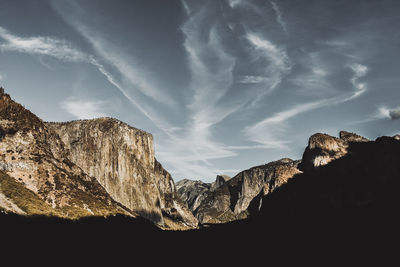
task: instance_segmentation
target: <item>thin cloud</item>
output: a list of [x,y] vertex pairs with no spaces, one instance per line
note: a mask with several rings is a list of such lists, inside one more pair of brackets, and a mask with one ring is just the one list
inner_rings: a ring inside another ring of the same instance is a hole
[[373,118],[378,119],[383,119],[383,118],[395,120],[400,119],[400,107],[390,109],[385,106],[382,106],[378,108],[378,112],[373,116]]
[[[215,175],[220,173],[218,169],[211,164],[211,160],[235,156],[238,155],[225,147],[226,146],[213,140],[211,132],[212,127],[240,108],[242,105],[229,106],[221,104],[220,100],[228,93],[234,81],[233,69],[237,60],[227,53],[222,44],[217,25],[207,26],[206,7],[193,9],[186,5],[187,10],[190,10],[190,16],[181,28],[184,38],[184,46],[187,56],[187,61],[191,75],[189,87],[193,94],[191,102],[187,105],[188,111],[188,120],[181,134],[175,133],[170,139],[159,144],[157,154],[163,161],[172,166],[172,170],[177,170],[187,177],[196,177],[209,178],[210,173]],[[204,40],[199,33],[208,31],[208,39]]]
[[264,77],[268,77],[267,81],[265,85],[268,87],[264,94],[270,92],[276,88],[281,82],[284,77],[289,74],[292,68],[293,64],[287,54],[285,50],[277,46],[270,41],[254,33],[247,32],[245,37],[255,50],[253,52],[257,54],[258,57],[266,59],[269,64],[267,63],[264,71],[265,73]]
[[305,58],[301,60],[301,64],[305,70],[296,74],[296,75],[288,80],[295,85],[299,93],[303,95],[310,96],[327,97],[334,93],[335,91],[332,85],[329,81],[328,76],[331,74],[329,70],[329,66],[321,57],[319,53],[312,52],[310,53],[305,53]]
[[228,0],[228,3],[231,8],[234,8],[238,5],[242,3],[242,0]]
[[284,136],[285,132],[288,127],[287,120],[298,115],[312,110],[323,106],[330,101],[326,99],[316,101],[303,104],[297,105],[289,109],[276,113],[269,117],[249,127],[245,128],[244,133],[251,141],[262,144],[268,148],[287,149],[290,142],[289,140],[281,140],[282,136]]
[[240,83],[247,84],[255,84],[264,83],[270,81],[270,79],[266,77],[261,76],[257,76],[248,75],[241,77],[238,82]]
[[350,81],[354,88],[356,89],[354,93],[349,97],[344,100],[345,102],[356,98],[360,96],[367,91],[367,84],[365,83],[359,82],[359,79],[365,76],[369,70],[367,66],[361,64],[355,63],[348,66],[348,67],[353,70],[354,74]]
[[277,22],[281,27],[283,31],[287,34],[288,34],[288,32],[285,21],[283,19],[282,13],[279,7],[276,2],[272,1],[270,1],[271,4],[274,11],[276,15],[276,18]]
[[162,90],[151,82],[152,79],[149,77],[141,70],[132,64],[126,61],[126,56],[120,54],[119,52],[117,53],[115,48],[106,40],[94,35],[91,31],[81,24],[73,23],[74,27],[92,44],[96,52],[110,64],[115,67],[130,84],[144,95],[159,103],[168,105],[170,107],[174,107],[176,104],[174,100]]
[[[358,79],[365,76],[368,71],[368,67],[360,64],[353,64],[349,66],[354,72],[354,76],[351,78],[351,82],[356,90],[350,96],[346,95],[323,99],[302,104],[300,104],[286,110],[276,113],[253,125],[245,128],[244,133],[251,141],[262,144],[271,148],[287,149],[290,142],[289,140],[282,140],[283,136],[285,136],[286,132],[289,127],[288,120],[303,113],[320,108],[344,103],[359,97],[366,89],[366,84],[359,83]],[[382,110],[381,113],[392,118],[393,114],[397,115],[397,112],[391,114],[389,110]]]
[[50,37],[30,37],[26,38],[18,37],[0,26],[0,38],[6,42],[0,44],[0,49],[3,51],[10,51],[35,55],[52,57],[63,61],[79,63],[80,62],[91,64],[114,86],[135,106],[158,127],[165,130],[164,132],[167,132],[168,127],[154,116],[150,115],[149,108],[145,108],[129,95],[126,89],[125,90],[105,68],[104,65],[100,64],[93,56],[85,53],[74,47],[66,41]]
[[107,115],[106,113],[102,111],[106,105],[105,101],[96,100],[98,101],[90,101],[79,99],[75,97],[71,97],[61,102],[61,107],[67,112],[72,115],[77,119],[91,119],[101,117],[106,117]]
[[190,15],[191,13],[190,9],[185,0],[181,0],[182,5],[187,15]]
[[0,50],[5,51],[10,51],[30,54],[37,55],[43,55],[53,57],[64,61],[77,62],[88,62],[88,56],[84,53],[75,48],[65,40],[61,40],[49,37],[33,37],[23,38],[12,34],[4,28],[0,26],[0,38],[4,41],[0,45]]

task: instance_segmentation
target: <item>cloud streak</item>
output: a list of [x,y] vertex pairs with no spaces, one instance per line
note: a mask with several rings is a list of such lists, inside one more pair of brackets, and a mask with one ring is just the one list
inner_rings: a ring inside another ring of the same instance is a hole
[[247,32],[245,36],[251,46],[255,49],[252,53],[256,53],[257,58],[262,58],[266,60],[264,72],[265,77],[264,78],[265,83],[263,84],[268,87],[263,93],[264,95],[274,90],[281,82],[284,77],[289,74],[292,68],[293,64],[287,54],[286,51],[272,43],[272,42],[266,39],[255,33]]
[[346,99],[345,101],[348,101],[358,97],[365,93],[367,89],[367,87],[366,83],[359,82],[359,79],[363,77],[367,74],[368,70],[368,67],[364,65],[356,63],[349,65],[349,67],[354,73],[353,77],[350,80],[351,83],[356,90],[353,95]]
[[63,101],[61,104],[62,109],[74,116],[77,119],[91,119],[101,117],[105,117],[108,115],[102,111],[106,105],[106,103],[107,102],[98,100],[99,101],[88,101],[76,98],[77,97],[70,97]]
[[[330,98],[326,98],[319,100],[297,105],[286,110],[276,113],[253,125],[249,126],[244,129],[244,133],[251,141],[262,144],[270,148],[281,149],[288,149],[289,140],[282,139],[289,127],[288,121],[292,118],[304,113],[320,108],[345,103],[358,97],[366,91],[366,85],[357,81],[368,73],[368,67],[364,65],[356,63],[348,66],[353,70],[354,74],[350,81],[355,88],[355,92],[352,92],[350,96],[346,94]],[[392,116],[389,110],[385,110],[380,113],[392,118]],[[400,111],[398,115],[396,111],[394,116],[400,115]]]
[[[116,81],[112,74],[92,55],[87,54],[72,46],[69,42],[50,37],[30,37],[26,38],[18,37],[0,26],[0,37],[4,42],[0,44],[0,50],[4,52],[6,51],[30,54],[31,55],[47,56],[55,58],[62,61],[77,63],[85,63],[90,64],[96,68],[102,75],[104,75],[108,82],[118,89],[126,99],[132,103],[141,112],[155,124],[159,128],[168,132],[168,127],[155,117],[156,116],[151,115],[149,111],[136,101],[120,83]],[[74,106],[76,110],[83,112],[79,113],[72,114],[77,117],[80,114],[85,114],[84,110],[80,110],[78,107]],[[89,104],[85,106],[89,109],[95,107],[94,103],[90,106]],[[128,67],[123,66],[120,68],[128,68]],[[91,114],[97,114],[95,111]],[[78,103],[76,100],[74,103]],[[128,69],[125,70],[129,72]]]
[[71,44],[64,40],[61,40],[49,37],[33,37],[23,38],[12,34],[4,28],[0,26],[0,38],[4,41],[0,45],[0,51],[9,51],[32,54],[35,55],[43,55],[53,57],[64,61],[75,62],[88,62],[88,56],[84,53],[73,47]]
[[287,120],[301,114],[321,107],[329,103],[332,100],[325,99],[298,105],[283,111],[278,112],[251,126],[245,128],[244,133],[251,141],[262,144],[267,148],[282,149],[287,149],[290,142],[290,140],[283,140],[281,139],[288,127]]
[[383,118],[395,120],[400,119],[400,107],[390,109],[385,106],[381,106],[378,110],[377,114],[372,118],[377,119],[385,119]]
[[288,34],[288,32],[285,21],[283,19],[282,13],[279,7],[276,2],[272,1],[270,1],[271,4],[274,11],[276,15],[276,19],[277,23],[281,26],[282,30],[287,34]]

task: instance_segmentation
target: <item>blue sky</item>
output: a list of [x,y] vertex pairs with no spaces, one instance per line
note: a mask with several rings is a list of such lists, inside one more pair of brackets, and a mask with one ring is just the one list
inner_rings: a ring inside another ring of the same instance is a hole
[[317,0],[263,1],[251,0],[157,1],[152,0],[128,1],[58,1],[0,0],[0,83],[12,97],[45,120],[60,121],[107,116],[116,118],[154,134],[156,157],[173,176],[175,180],[186,178],[212,182],[217,174],[234,175],[244,169],[284,157],[299,159],[310,135],[318,131],[336,136],[340,130],[353,131],[372,139],[382,135],[393,135],[400,132],[399,48],[400,44],[400,3],[396,1]]

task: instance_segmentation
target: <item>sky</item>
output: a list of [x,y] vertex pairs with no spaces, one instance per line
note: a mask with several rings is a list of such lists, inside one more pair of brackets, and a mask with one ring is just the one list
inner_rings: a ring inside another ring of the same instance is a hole
[[384,135],[391,136],[400,133],[400,2],[395,0],[201,0],[129,0],[100,0],[96,1],[70,0],[0,0],[0,85],[17,101],[46,121],[65,121],[103,117],[113,117],[154,135],[156,157],[177,181],[185,178],[213,182],[217,174],[235,175],[242,170],[285,157],[300,159],[310,136],[318,132],[337,136],[340,130],[355,132],[371,139]]

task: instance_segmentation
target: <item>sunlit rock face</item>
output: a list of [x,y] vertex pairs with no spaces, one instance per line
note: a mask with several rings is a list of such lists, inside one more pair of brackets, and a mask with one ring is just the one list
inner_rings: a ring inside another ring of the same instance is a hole
[[154,162],[153,139],[152,135],[140,130],[134,128],[118,120],[109,118],[98,118],[100,119],[75,121],[64,123],[47,123],[48,127],[52,128],[60,137],[68,151],[68,158],[77,165],[90,176],[95,177],[111,196],[114,200],[148,218],[158,223],[163,223],[160,206],[160,196],[154,174]]
[[[10,96],[1,91],[0,96],[0,170],[5,172],[6,177],[12,178],[37,197],[49,205],[48,209],[40,214],[56,214],[63,217],[76,218],[93,215],[107,216],[120,213],[133,215],[114,201],[99,183],[67,158],[67,153],[58,134],[44,124],[43,121],[19,104],[13,101]],[[27,195],[33,196],[29,192]],[[30,203],[27,198],[26,203]]]
[[[197,218],[202,224],[217,223],[223,223],[246,218],[249,216],[249,209],[250,205],[256,198],[261,201],[262,197],[272,192],[277,188],[284,184],[296,174],[301,172],[297,168],[298,161],[294,161],[290,159],[283,159],[253,168],[241,172],[233,178],[226,176],[217,176],[216,181],[211,184],[207,184],[197,181],[183,180],[177,183],[178,193],[189,205]],[[262,202],[258,203],[259,208]]]
[[68,151],[68,158],[91,176],[95,177],[111,196],[116,201],[145,217],[159,224],[164,225],[163,212],[167,215],[171,213],[189,226],[194,226],[198,223],[191,213],[174,200],[175,186],[172,178],[155,159],[154,152],[153,135],[130,126],[118,120],[110,118],[99,118],[100,119],[74,121],[65,123],[47,123],[60,137]]
[[342,157],[347,154],[347,150],[350,143],[363,142],[368,142],[368,139],[353,133],[350,133],[345,131],[341,131],[338,138],[325,134],[319,133],[312,135],[309,139],[308,145],[305,150],[303,154],[302,162],[299,167],[303,170],[311,170],[316,167],[325,165],[334,160]]

